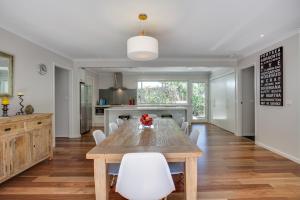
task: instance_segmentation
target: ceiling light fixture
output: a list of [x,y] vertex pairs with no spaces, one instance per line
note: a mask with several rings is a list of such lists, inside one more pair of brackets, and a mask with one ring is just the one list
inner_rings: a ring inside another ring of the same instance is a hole
[[260,36],[262,39],[265,35],[264,34],[260,34]]
[[[158,41],[155,37],[145,36],[145,31],[142,27],[142,30],[139,36],[136,36],[132,37],[127,40],[127,54],[128,58],[129,58],[136,61],[146,61],[153,60],[158,58]],[[147,19],[147,15],[145,14],[139,14],[138,18],[142,23],[146,21]]]

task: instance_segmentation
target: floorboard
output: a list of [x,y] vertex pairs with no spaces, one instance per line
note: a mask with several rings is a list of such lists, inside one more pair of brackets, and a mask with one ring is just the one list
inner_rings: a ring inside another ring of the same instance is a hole
[[[199,128],[201,133],[198,144],[204,153],[202,157],[198,159],[198,199],[205,200],[285,200],[300,200],[300,165],[255,145],[251,140],[241,137],[237,137],[228,132],[209,124],[193,124],[192,129]],[[57,146],[55,150],[53,161],[45,161],[35,166],[0,185],[0,200],[94,200],[93,165],[92,160],[85,160],[85,155],[95,144],[90,134],[86,134],[80,139],[57,138],[56,142]],[[178,176],[173,178],[176,184],[176,191],[167,198],[170,200],[178,200],[183,199],[183,185]],[[114,192],[114,187],[110,192],[110,199],[117,200],[123,199],[120,195]]]

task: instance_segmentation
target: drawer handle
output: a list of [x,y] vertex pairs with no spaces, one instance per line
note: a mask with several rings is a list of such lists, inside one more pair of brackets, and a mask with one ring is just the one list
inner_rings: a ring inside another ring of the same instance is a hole
[[43,123],[41,122],[37,122],[38,125],[39,123],[39,125]]
[[4,131],[6,132],[11,131],[11,128],[5,128]]

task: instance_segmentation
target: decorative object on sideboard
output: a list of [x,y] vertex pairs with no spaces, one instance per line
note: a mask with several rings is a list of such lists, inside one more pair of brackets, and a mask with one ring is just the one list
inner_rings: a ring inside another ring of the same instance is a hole
[[46,75],[48,71],[47,68],[48,67],[44,64],[39,64],[39,74],[42,75]]
[[10,97],[13,96],[13,72],[14,58],[13,56],[3,52],[0,52],[0,61],[1,65],[0,76],[0,82],[1,86],[0,91],[0,95],[1,97],[10,96]]
[[2,103],[3,109],[2,107],[3,112],[2,117],[8,117],[7,110],[8,112],[9,98],[7,97],[3,97],[2,99]]
[[34,109],[32,105],[27,105],[25,108],[25,112],[27,115],[32,114],[34,113]]
[[21,108],[20,108],[19,112],[16,113],[16,115],[23,115],[24,114],[23,107],[24,109],[24,105],[22,104],[24,100],[23,98],[24,94],[22,92],[18,92],[17,95],[20,101],[19,104]]

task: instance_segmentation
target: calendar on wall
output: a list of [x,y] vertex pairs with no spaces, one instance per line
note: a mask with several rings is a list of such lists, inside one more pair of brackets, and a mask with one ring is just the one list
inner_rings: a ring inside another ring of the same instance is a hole
[[260,105],[271,106],[283,106],[283,47],[280,47],[268,52],[261,55],[260,56]]

